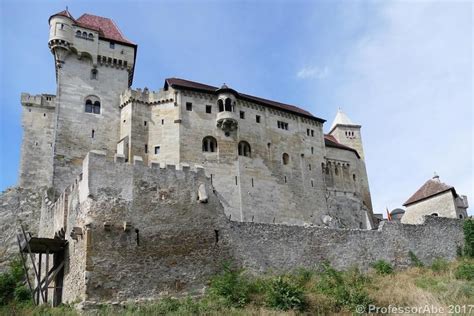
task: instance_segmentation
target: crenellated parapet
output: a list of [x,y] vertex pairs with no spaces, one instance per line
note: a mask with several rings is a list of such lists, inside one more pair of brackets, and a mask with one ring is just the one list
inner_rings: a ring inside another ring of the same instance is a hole
[[157,92],[155,91],[150,91],[146,86],[143,90],[139,88],[135,90],[133,89],[128,89],[123,92],[120,96],[120,106],[121,108],[132,102],[148,105],[155,105],[173,102],[176,102],[174,94],[170,91],[165,91],[161,90]]
[[24,106],[32,106],[46,108],[55,108],[56,100],[56,95],[46,94],[31,95],[28,93],[22,93],[21,96],[21,104]]

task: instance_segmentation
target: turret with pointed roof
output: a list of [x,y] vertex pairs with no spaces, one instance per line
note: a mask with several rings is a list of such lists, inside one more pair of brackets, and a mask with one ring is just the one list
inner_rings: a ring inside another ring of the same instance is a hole
[[356,124],[339,108],[328,134],[334,137],[339,143],[354,149],[359,155],[364,160],[364,153],[361,136],[361,125]]

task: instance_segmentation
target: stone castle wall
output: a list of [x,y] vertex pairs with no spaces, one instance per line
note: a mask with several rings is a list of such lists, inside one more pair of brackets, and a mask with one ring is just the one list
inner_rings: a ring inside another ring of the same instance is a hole
[[[453,260],[456,256],[456,249],[463,244],[462,221],[442,218],[429,218],[421,225],[384,224],[377,230],[353,230],[334,229],[310,226],[298,226],[230,221],[226,215],[212,184],[202,169],[191,170],[187,167],[177,171],[175,165],[164,168],[154,165],[150,168],[137,161],[132,165],[124,163],[113,163],[102,154],[91,152],[84,161],[81,178],[72,186],[66,212],[55,212],[67,218],[65,230],[69,245],[66,256],[68,260],[65,279],[65,300],[114,301],[155,298],[165,295],[198,294],[205,288],[207,280],[221,268],[223,262],[231,262],[241,266],[254,273],[262,273],[268,271],[280,272],[302,267],[312,267],[326,261],[339,268],[347,268],[354,265],[367,269],[375,260],[384,259],[399,267],[406,267],[409,263],[408,251],[413,251],[422,261],[429,263],[437,257]],[[71,239],[70,234],[75,226],[81,228],[83,235],[75,240]],[[51,222],[61,223],[62,219]],[[207,194],[207,203],[203,203]]]

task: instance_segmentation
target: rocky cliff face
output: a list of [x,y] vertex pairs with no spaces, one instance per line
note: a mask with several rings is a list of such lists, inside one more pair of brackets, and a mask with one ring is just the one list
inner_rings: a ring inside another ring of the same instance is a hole
[[7,269],[10,259],[19,252],[16,239],[17,230],[20,228],[20,224],[24,225],[26,230],[37,235],[39,225],[41,210],[42,190],[39,189],[35,190],[25,189],[17,187],[13,187],[6,190],[0,194],[0,273]]

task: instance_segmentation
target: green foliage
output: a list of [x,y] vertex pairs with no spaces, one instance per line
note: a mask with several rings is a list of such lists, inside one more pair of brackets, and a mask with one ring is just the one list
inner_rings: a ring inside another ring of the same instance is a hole
[[292,283],[288,280],[281,276],[279,276],[271,281],[266,294],[266,302],[268,306],[275,309],[284,310],[296,309],[297,310],[305,310],[306,304],[304,293],[304,289],[302,287]]
[[470,281],[474,280],[474,263],[468,262],[462,262],[457,268],[455,271],[455,275],[456,279],[466,280]]
[[433,262],[431,266],[431,269],[435,272],[444,272],[448,270],[449,266],[449,264],[445,259],[441,258],[436,258]]
[[[20,302],[21,301],[29,299],[24,294],[23,290],[23,286],[24,274],[21,262],[19,259],[15,259],[10,262],[9,271],[0,274],[0,306],[5,305],[17,298],[17,293],[19,298],[21,298]],[[21,287],[21,289],[16,289]]]
[[463,255],[470,258],[474,258],[474,219],[469,219],[464,221],[463,225],[464,237],[465,240],[464,251]]
[[316,285],[316,291],[326,295],[333,299],[336,311],[339,311],[343,308],[347,308],[355,312],[355,308],[359,305],[365,306],[366,310],[372,301],[363,287],[371,281],[367,277],[361,274],[356,268],[345,272],[338,271],[326,264],[325,264],[319,280]]
[[415,253],[410,250],[408,253],[412,266],[419,267],[424,267],[424,265],[422,261],[415,255]]
[[23,285],[18,285],[14,290],[14,297],[15,301],[19,302],[23,302],[31,300],[31,293],[30,291],[27,287]]
[[393,268],[391,264],[383,260],[379,260],[372,264],[372,266],[378,274],[383,275],[387,275],[393,273]]
[[211,295],[223,300],[226,306],[238,307],[242,307],[249,302],[251,288],[249,280],[243,275],[243,269],[233,269],[226,263],[222,272],[211,280],[209,291]]

